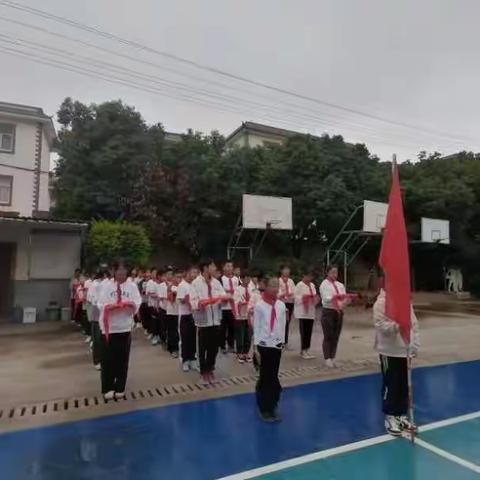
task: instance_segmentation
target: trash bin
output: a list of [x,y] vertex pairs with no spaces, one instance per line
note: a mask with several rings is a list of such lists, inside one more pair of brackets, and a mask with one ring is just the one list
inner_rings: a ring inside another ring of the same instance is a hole
[[66,322],[70,321],[71,311],[72,310],[68,307],[64,307],[62,308],[61,309],[61,320],[62,322]]
[[23,322],[24,324],[28,324],[35,323],[36,321],[36,308],[31,307],[27,307],[23,309]]
[[48,321],[60,321],[61,317],[61,310],[59,306],[55,304],[56,305],[51,305],[46,308],[46,316]]

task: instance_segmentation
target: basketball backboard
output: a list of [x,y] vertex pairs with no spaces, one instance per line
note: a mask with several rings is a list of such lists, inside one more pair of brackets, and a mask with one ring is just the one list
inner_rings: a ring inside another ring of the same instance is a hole
[[379,202],[365,200],[363,210],[363,231],[370,233],[381,233],[385,225],[388,208],[388,204]]
[[422,242],[427,243],[433,243],[450,244],[450,225],[448,220],[435,219],[425,218],[421,218],[421,236]]
[[277,197],[243,194],[242,222],[243,229],[263,229],[270,228],[274,230],[292,230],[293,226],[292,219],[292,199],[285,197]]

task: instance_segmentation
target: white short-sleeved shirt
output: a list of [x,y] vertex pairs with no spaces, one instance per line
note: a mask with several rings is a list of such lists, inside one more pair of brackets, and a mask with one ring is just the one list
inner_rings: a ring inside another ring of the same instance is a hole
[[295,284],[291,278],[285,279],[281,276],[279,279],[279,298],[286,303],[290,304],[294,303]]
[[147,296],[147,305],[150,307],[156,307],[157,305],[157,301],[156,297],[157,293],[157,283],[154,279],[150,279],[146,284],[145,288],[145,292]]
[[334,285],[329,279],[325,279],[320,286],[320,294],[322,302],[322,307],[325,309],[332,309],[343,308],[343,302],[339,302],[336,306],[332,301],[333,297],[338,294],[346,294],[345,286],[341,282],[335,281]]
[[[285,341],[286,306],[281,300],[276,300],[273,306],[269,304],[262,299],[260,299],[255,306],[253,318],[254,336],[254,344],[274,348],[280,348]],[[271,327],[271,318],[272,308],[275,308],[276,313],[276,317],[273,329]]]
[[[221,282],[225,293],[233,296],[235,292],[235,289],[240,285],[240,281],[237,276],[228,277],[224,275],[221,278]],[[222,303],[222,310],[231,310],[232,308],[230,302],[226,302]]]
[[251,296],[246,287],[239,285],[236,289],[234,295],[234,300],[236,307],[236,311],[237,313],[236,318],[239,320],[243,320],[248,319],[249,305]]
[[199,300],[211,298],[209,296],[216,297],[225,295],[225,291],[221,283],[216,279],[212,278],[210,281],[210,292],[209,290],[207,280],[200,274],[192,283],[192,289],[193,297],[192,301],[193,315],[197,326],[202,327],[217,326],[221,324],[221,317],[222,317],[220,304],[209,305],[204,308],[200,309],[198,305]]
[[[141,296],[137,286],[134,282],[126,281],[120,285],[121,295],[121,301],[132,301],[135,306],[134,310],[130,310],[124,309],[110,312],[109,317],[109,333],[121,333],[130,332],[134,324],[134,314],[136,314],[141,304]],[[105,328],[104,315],[106,306],[117,303],[117,282],[110,281],[101,288],[100,296],[97,304],[100,310],[100,314],[99,323],[102,333],[105,333]]]
[[317,293],[315,285],[311,282],[310,285],[305,284],[302,280],[295,286],[294,301],[294,314],[295,318],[300,319],[315,319],[316,315],[316,306],[314,301],[309,301],[307,305],[304,304],[303,299],[304,295],[316,295]]
[[[190,283],[185,280],[183,280],[178,286],[176,299],[178,304],[178,311],[180,316],[188,315],[192,315],[191,305],[192,297],[194,297],[193,287]],[[185,300],[188,295],[188,302],[186,303],[180,300]]]
[[157,284],[158,306],[160,306],[158,307],[165,311],[167,310],[167,300],[168,286],[166,282],[161,282],[163,283]]
[[176,316],[178,316],[179,313],[178,304],[176,300],[176,295],[178,288],[178,286],[172,284],[170,287],[170,291],[173,293],[175,298],[172,301],[167,299],[166,304],[166,311],[167,315]]

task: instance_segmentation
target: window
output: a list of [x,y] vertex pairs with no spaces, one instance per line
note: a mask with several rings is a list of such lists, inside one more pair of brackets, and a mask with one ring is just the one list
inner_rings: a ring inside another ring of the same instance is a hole
[[15,144],[15,125],[11,124],[0,123],[0,152],[13,153]]
[[10,206],[12,202],[12,192],[13,176],[8,176],[0,175],[0,205],[6,206]]

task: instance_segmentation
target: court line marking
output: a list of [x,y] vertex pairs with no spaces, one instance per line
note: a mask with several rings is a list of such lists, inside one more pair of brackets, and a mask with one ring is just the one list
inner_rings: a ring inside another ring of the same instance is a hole
[[480,474],[480,466],[473,463],[455,455],[451,453],[425,441],[419,438],[415,439],[415,444],[430,451],[435,454],[459,465]]
[[389,435],[383,435],[381,436],[375,437],[317,452],[294,458],[235,474],[217,479],[220,480],[245,480],[255,478],[262,475],[275,472],[306,463],[312,462],[316,460],[324,459],[338,454],[345,453],[387,442],[394,440],[396,437]]
[[480,411],[472,413],[450,418],[443,420],[427,424],[419,428],[419,432],[424,432],[443,427],[449,426],[455,424],[480,418]]
[[[388,442],[399,438],[389,435],[384,435],[375,437],[313,453],[302,456],[296,457],[261,467],[219,478],[218,480],[248,480],[263,475],[283,470],[303,464],[337,455]],[[463,415],[427,424],[419,428],[419,432],[423,432],[475,419],[480,417],[480,411]],[[461,458],[440,449],[417,438],[416,443],[421,446],[430,450],[444,457],[449,459],[455,463],[460,464],[480,473],[480,467]],[[420,445],[419,440],[425,445]]]

